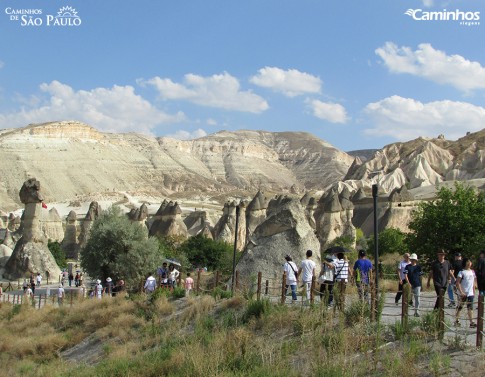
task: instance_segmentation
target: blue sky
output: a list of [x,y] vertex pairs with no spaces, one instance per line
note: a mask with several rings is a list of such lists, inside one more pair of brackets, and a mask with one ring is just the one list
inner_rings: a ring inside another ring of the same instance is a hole
[[[452,140],[485,127],[485,2],[481,0],[214,0],[70,0],[0,0],[0,129],[54,120],[80,120],[106,132],[137,132],[159,136],[193,138],[223,130],[307,131],[343,150],[378,148],[396,141],[406,141],[419,136],[444,136]],[[442,12],[446,9],[459,17],[482,18],[465,25],[453,20],[425,20],[427,12]],[[25,10],[41,11],[30,19]],[[404,14],[410,8],[415,18]]]

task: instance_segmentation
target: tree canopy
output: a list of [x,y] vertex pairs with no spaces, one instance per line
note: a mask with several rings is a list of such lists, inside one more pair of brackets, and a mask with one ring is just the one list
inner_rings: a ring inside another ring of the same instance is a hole
[[436,200],[428,202],[421,203],[418,210],[414,212],[409,226],[410,232],[407,239],[410,251],[427,260],[434,260],[437,250],[442,248],[450,254],[460,252],[465,256],[474,258],[478,256],[479,250],[484,248],[485,242],[485,197],[483,193],[477,193],[474,188],[465,186],[457,183],[454,190],[444,187],[439,190]]
[[93,278],[98,278],[103,281],[110,276],[114,281],[122,278],[128,287],[137,287],[147,274],[154,272],[162,260],[157,239],[152,237],[148,237],[146,230],[138,224],[130,221],[117,207],[112,207],[107,211],[102,213],[100,217],[94,221],[90,232],[90,236],[85,247],[81,251],[81,267]]
[[[408,251],[408,246],[406,242],[406,234],[400,230],[396,228],[388,228],[381,231],[378,236],[379,250],[379,255],[383,255],[392,253],[396,252],[400,254],[403,254]],[[368,242],[368,247],[369,253],[374,253],[375,244],[373,235]]]
[[198,267],[207,267],[211,269],[216,269],[227,270],[232,264],[233,249],[231,245],[223,241],[215,241],[202,235],[197,235],[186,240],[180,247],[180,248],[187,257],[191,264]]

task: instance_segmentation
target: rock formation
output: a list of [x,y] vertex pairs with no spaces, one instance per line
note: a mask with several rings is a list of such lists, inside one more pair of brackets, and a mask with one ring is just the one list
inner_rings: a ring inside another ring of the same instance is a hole
[[379,171],[384,172],[379,181],[379,186],[389,192],[406,184],[411,188],[415,188],[430,185],[435,185],[446,180],[465,180],[485,178],[485,129],[475,133],[471,133],[453,142],[439,137],[434,139],[420,138],[406,142],[391,144],[376,152],[373,157],[364,163],[356,159],[346,175],[345,180],[369,180],[374,172]]
[[234,244],[236,227],[236,207],[239,207],[238,226],[238,236],[236,248],[241,251],[243,250],[246,244],[246,210],[247,202],[242,201],[238,204],[234,201],[224,204],[223,213],[221,217],[214,227],[213,234],[214,232],[214,239],[224,241],[230,244]]
[[25,208],[23,218],[23,235],[17,243],[11,256],[5,266],[5,274],[8,279],[16,279],[28,273],[35,273],[40,272],[44,274],[48,273],[52,277],[56,277],[60,274],[60,270],[55,261],[47,246],[47,240],[43,234],[40,224],[43,197],[40,191],[40,182],[34,178],[30,178],[24,183],[19,193],[21,202],[25,204]]
[[282,276],[282,267],[285,261],[284,256],[290,254],[297,265],[305,258],[306,250],[311,249],[314,253],[313,259],[316,263],[318,272],[320,268],[320,246],[313,229],[308,222],[305,214],[305,210],[298,199],[283,196],[279,196],[268,203],[267,218],[255,230],[250,241],[246,247],[237,267],[241,277],[247,277],[256,276],[258,272],[262,272],[264,279],[276,279],[278,285]]
[[17,216],[16,216],[12,213],[10,213],[8,219],[8,229],[12,232],[18,231],[21,225],[21,217]]
[[337,190],[332,190],[322,196],[319,202],[314,214],[316,225],[316,232],[321,244],[321,251],[327,249],[336,238],[343,236],[347,236],[355,239],[356,230],[352,222],[354,208],[350,198],[350,193],[345,187],[340,196]]
[[44,234],[46,238],[55,241],[61,242],[64,237],[64,230],[61,217],[60,218],[58,211],[53,207],[48,211],[44,209],[42,211],[42,216],[41,227]]
[[90,230],[94,221],[99,217],[101,213],[101,209],[99,205],[96,201],[91,202],[87,213],[82,223],[78,240],[78,251],[83,248],[84,248],[89,238]]
[[181,217],[182,211],[180,207],[177,202],[170,201],[162,209],[162,205],[157,213],[158,218],[154,220],[149,230],[149,235],[157,237],[164,236],[169,236],[180,237],[184,239],[188,237],[188,233],[187,228]]
[[148,208],[145,202],[137,209],[132,209],[127,215],[130,220],[137,223],[145,229],[148,236],[148,228],[147,224],[148,214]]
[[246,229],[247,237],[251,237],[251,236],[258,225],[262,223],[266,218],[266,212],[268,201],[262,192],[259,190],[251,201],[247,206],[246,211]]
[[315,229],[316,225],[314,217],[314,212],[316,208],[316,203],[317,205],[315,198],[312,196],[307,192],[301,199],[300,201],[302,205],[305,209],[305,213],[310,226]]
[[72,259],[78,259],[77,250],[78,250],[77,243],[78,236],[77,215],[75,211],[71,210],[68,215],[66,219],[66,225],[65,230],[64,237],[61,243],[61,248],[66,252],[66,257]]
[[0,133],[0,161],[10,161],[6,164],[0,163],[0,176],[9,177],[0,188],[0,202],[4,211],[10,211],[19,207],[18,197],[12,194],[29,171],[37,171],[40,179],[45,184],[44,191],[52,202],[67,198],[74,200],[75,196],[109,191],[132,192],[139,190],[160,195],[169,196],[174,193],[193,192],[207,193],[237,191],[243,195],[265,188],[278,192],[288,192],[294,187],[299,190],[326,186],[334,181],[342,179],[353,160],[350,156],[312,135],[301,132],[223,131],[194,140],[178,140],[165,137],[159,138],[130,133],[126,134],[103,133],[88,125],[74,121],[64,121],[34,124]]
[[187,228],[188,232],[190,236],[195,236],[202,233],[206,236],[210,235],[209,239],[213,237],[210,228],[210,222],[207,217],[207,211],[197,211],[190,212],[187,217],[183,220]]

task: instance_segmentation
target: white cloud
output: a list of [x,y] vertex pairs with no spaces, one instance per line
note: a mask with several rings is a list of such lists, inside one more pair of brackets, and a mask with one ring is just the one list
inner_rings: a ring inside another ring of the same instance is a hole
[[317,100],[313,100],[307,99],[306,102],[312,111],[313,115],[319,119],[326,120],[332,123],[345,123],[349,120],[345,109],[342,105],[334,103],[328,103]]
[[130,86],[114,86],[110,88],[96,88],[89,91],[82,90],[76,91],[68,85],[55,81],[44,83],[40,85],[41,91],[47,94],[48,98],[36,97],[36,101],[30,101],[32,105],[10,114],[0,114],[0,127],[6,128],[26,125],[30,123],[37,123],[58,120],[75,120],[82,121],[103,131],[114,132],[135,132],[150,133],[153,128],[159,124],[177,122],[185,118],[184,114],[180,112],[175,115],[169,115],[158,110],[140,96],[134,93],[134,88]]
[[215,119],[209,118],[206,120],[206,124],[209,125],[213,126],[217,125],[217,121]]
[[426,7],[430,7],[434,5],[434,0],[423,0],[423,6]]
[[455,102],[447,100],[424,103],[413,99],[396,96],[391,96],[380,101],[368,104],[364,110],[375,127],[365,130],[365,134],[376,136],[390,136],[398,140],[408,140],[419,136],[436,137],[440,134],[444,134],[448,139],[456,139],[465,135],[467,131],[474,132],[482,129],[485,122],[485,108],[464,102]]
[[207,132],[200,128],[196,130],[191,132],[190,132],[183,130],[179,130],[172,134],[170,134],[164,135],[167,137],[182,140],[190,140],[200,138],[206,136],[207,136]]
[[293,97],[304,94],[311,93],[320,93],[322,84],[321,78],[293,69],[285,70],[275,67],[266,67],[258,70],[258,74],[250,78],[250,82],[261,87],[269,88],[277,92],[281,92],[289,97]]
[[0,60],[0,69],[4,67],[4,65],[5,65],[3,61]]
[[161,98],[165,100],[185,100],[199,105],[238,111],[255,113],[259,113],[268,109],[268,103],[261,97],[249,91],[241,91],[239,81],[225,71],[223,74],[215,75],[208,77],[204,77],[193,74],[185,74],[183,84],[175,83],[171,79],[165,78],[155,77],[148,80],[138,80],[139,85],[152,85],[158,90]]
[[485,89],[485,68],[478,62],[470,61],[459,55],[448,55],[444,52],[433,48],[430,44],[424,43],[419,45],[417,50],[415,51],[408,47],[399,47],[391,42],[387,42],[384,46],[375,50],[376,54],[380,57],[391,72],[396,73],[407,73],[428,79],[440,84],[449,84],[462,91],[469,91],[475,89]]

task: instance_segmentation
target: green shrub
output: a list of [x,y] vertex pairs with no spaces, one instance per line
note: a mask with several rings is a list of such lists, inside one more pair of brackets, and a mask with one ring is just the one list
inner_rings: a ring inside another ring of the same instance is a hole
[[251,318],[260,318],[264,315],[270,313],[271,305],[268,299],[264,299],[262,300],[253,300],[249,301],[245,311],[242,319],[244,323],[248,323]]

